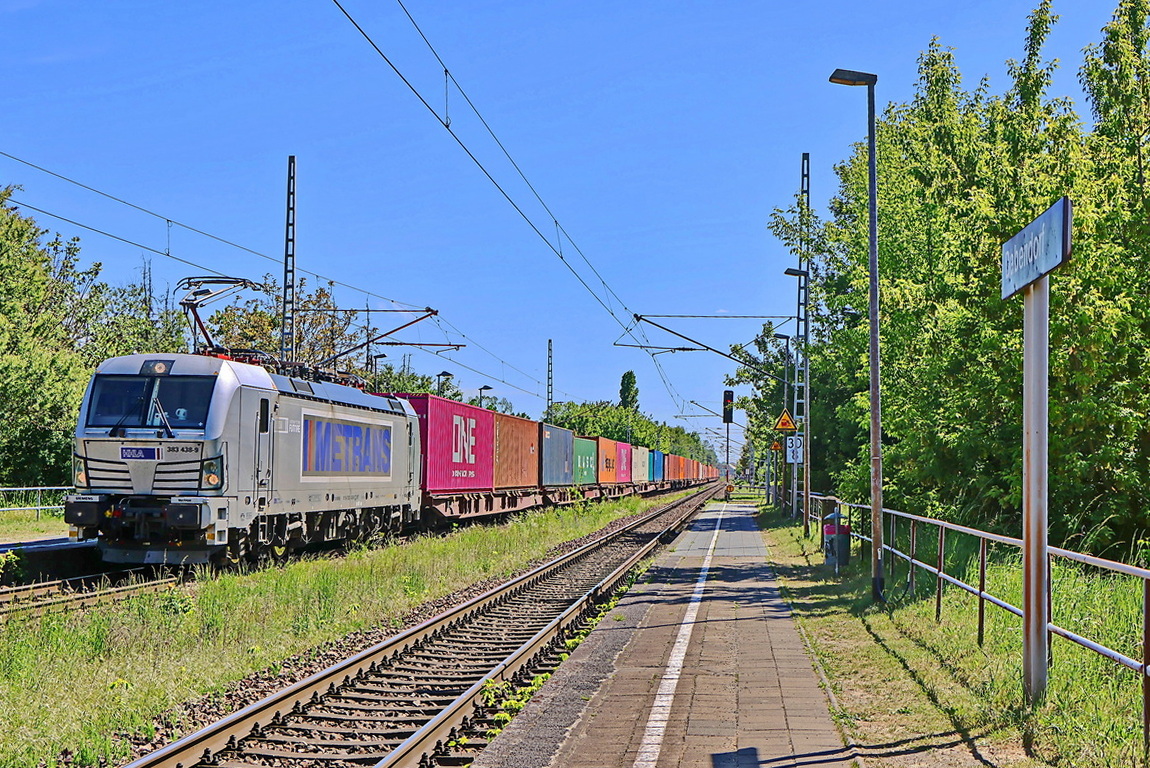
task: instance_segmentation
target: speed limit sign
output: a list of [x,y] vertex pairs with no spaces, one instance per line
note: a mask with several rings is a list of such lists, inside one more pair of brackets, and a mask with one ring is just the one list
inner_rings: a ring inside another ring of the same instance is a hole
[[788,463],[799,464],[803,464],[804,444],[804,435],[793,435],[786,437],[786,459]]

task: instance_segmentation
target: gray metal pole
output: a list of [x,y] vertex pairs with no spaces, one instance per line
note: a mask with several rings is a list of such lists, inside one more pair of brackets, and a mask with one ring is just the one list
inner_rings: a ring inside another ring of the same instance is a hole
[[1044,276],[1024,290],[1024,422],[1023,481],[1024,545],[1023,549],[1024,583],[1023,607],[1024,629],[1024,684],[1028,700],[1032,704],[1040,703],[1047,686],[1049,644],[1048,627],[1048,475],[1048,437],[1049,277]]
[[872,587],[872,597],[876,600],[883,600],[885,587],[883,555],[881,410],[880,381],[879,309],[877,186],[875,93],[874,82],[867,85],[868,103],[868,155],[869,241],[869,317],[870,334],[869,351],[870,375],[870,439],[871,463]]

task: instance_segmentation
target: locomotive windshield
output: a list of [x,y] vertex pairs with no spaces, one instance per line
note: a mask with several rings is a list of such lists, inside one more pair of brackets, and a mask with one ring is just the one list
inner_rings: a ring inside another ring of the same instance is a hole
[[216,376],[169,376],[97,375],[95,379],[88,411],[87,426],[117,428],[162,427],[176,429],[204,429]]

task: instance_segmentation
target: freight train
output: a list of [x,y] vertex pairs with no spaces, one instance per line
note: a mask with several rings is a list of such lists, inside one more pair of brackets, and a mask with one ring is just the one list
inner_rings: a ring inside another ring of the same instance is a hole
[[380,532],[398,532],[538,506],[690,486],[716,479],[717,469],[687,458],[597,437],[583,437],[556,426],[502,414],[429,394],[372,394],[298,369],[287,371],[222,354],[139,354],[108,359],[99,365],[84,395],[75,436],[73,481],[78,492],[65,500],[65,516],[73,541],[96,539],[105,562],[141,564],[188,564],[277,557],[312,543],[359,539]]

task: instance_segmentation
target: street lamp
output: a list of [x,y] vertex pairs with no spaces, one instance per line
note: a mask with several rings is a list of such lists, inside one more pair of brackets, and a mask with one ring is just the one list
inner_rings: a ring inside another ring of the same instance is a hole
[[443,371],[436,375],[437,381],[437,393],[439,396],[443,396],[443,379],[453,377],[452,373],[447,371]]
[[837,68],[829,78],[832,83],[851,86],[866,86],[868,97],[868,191],[869,213],[869,313],[870,338],[869,355],[870,377],[871,508],[872,548],[872,598],[882,601],[884,590],[882,504],[882,468],[879,331],[878,251],[877,244],[877,195],[875,91],[877,75]]
[[484,393],[493,389],[494,388],[488,385],[483,385],[478,388],[478,403],[479,407],[483,408],[483,403]]

